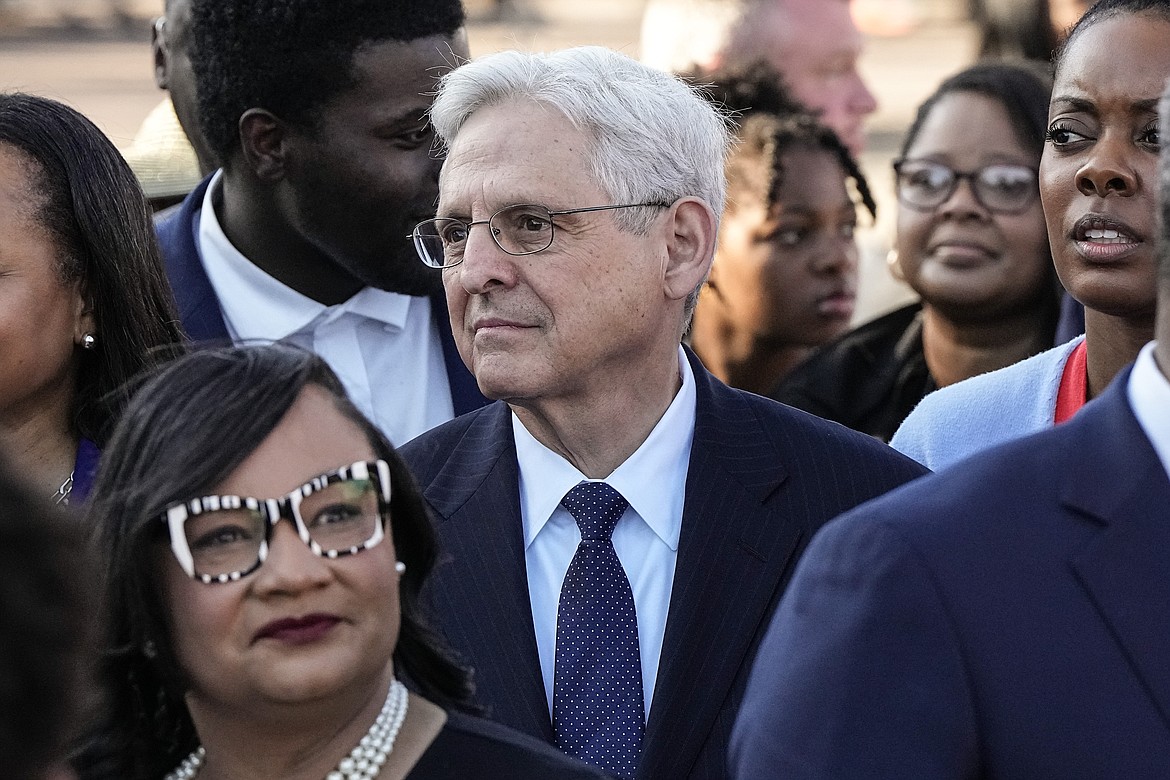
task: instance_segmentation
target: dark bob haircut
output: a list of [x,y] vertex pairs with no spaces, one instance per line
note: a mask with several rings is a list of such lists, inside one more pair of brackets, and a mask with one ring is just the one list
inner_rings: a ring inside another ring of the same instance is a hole
[[876,218],[876,206],[867,181],[853,156],[834,131],[821,123],[816,116],[789,94],[780,75],[768,64],[761,61],[748,66],[685,76],[690,80],[704,84],[703,90],[711,101],[732,113],[734,144],[729,154],[727,168],[729,210],[745,198],[762,201],[769,206],[776,204],[780,187],[785,179],[781,156],[795,148],[825,151],[836,158],[870,215]]
[[353,59],[363,46],[391,41],[408,42],[432,36],[451,37],[465,24],[461,0],[193,0],[191,54],[203,132],[210,147],[226,165],[239,147],[239,120],[250,108],[264,108],[293,125],[308,129],[316,128],[319,109],[354,85]]
[[58,248],[60,278],[67,283],[78,282],[96,320],[96,348],[78,351],[79,368],[72,422],[80,434],[102,446],[124,402],[128,380],[177,353],[183,337],[171,292],[161,261],[149,208],[131,169],[103,133],[79,112],[53,100],[20,93],[0,94],[0,144],[18,150],[27,159],[37,202],[37,219],[55,240]]
[[99,672],[108,688],[107,723],[94,735],[82,762],[83,776],[155,780],[170,771],[195,747],[197,738],[183,699],[187,683],[170,640],[158,585],[157,549],[166,543],[166,527],[157,519],[168,504],[212,492],[274,430],[306,386],[320,387],[331,395],[338,411],[363,431],[376,455],[388,463],[392,474],[391,529],[398,556],[408,566],[400,581],[401,630],[394,656],[397,672],[408,678],[421,695],[445,707],[464,708],[471,695],[469,677],[424,618],[419,593],[436,559],[436,541],[421,493],[400,457],[382,434],[351,404],[336,376],[320,357],[295,347],[279,344],[211,349],[193,353],[164,368],[135,394],[104,454],[87,519],[96,536],[110,630]]

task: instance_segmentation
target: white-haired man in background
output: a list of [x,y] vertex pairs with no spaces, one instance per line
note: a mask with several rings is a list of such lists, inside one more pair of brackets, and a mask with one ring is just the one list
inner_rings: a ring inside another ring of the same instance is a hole
[[851,16],[849,0],[649,0],[644,14],[641,35],[641,57],[647,65],[674,72],[746,65],[765,59],[781,74],[792,95],[818,114],[857,156],[865,146],[864,121],[878,106],[856,68],[864,41]]

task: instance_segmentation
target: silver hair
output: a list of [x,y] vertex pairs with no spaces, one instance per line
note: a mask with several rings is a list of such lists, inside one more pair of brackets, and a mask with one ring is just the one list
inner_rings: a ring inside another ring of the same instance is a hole
[[[806,14],[811,8],[832,0],[648,0],[642,19],[640,42],[642,62],[654,67],[676,73],[747,67],[760,60],[776,62],[777,51],[790,46],[794,36],[799,36],[801,22],[789,17],[800,5]],[[846,3],[851,0],[835,0]]]
[[[555,108],[590,141],[587,164],[596,183],[617,203],[669,202],[690,196],[701,198],[711,207],[718,223],[727,198],[724,163],[731,141],[729,118],[686,82],[615,51],[594,45],[546,53],[501,52],[466,63],[442,77],[430,114],[438,138],[450,147],[467,119],[479,109],[514,100],[528,100]],[[643,234],[658,212],[647,209],[629,209],[614,214],[620,228]],[[701,284],[688,296],[684,311],[689,322]]]
[[[646,66],[623,54],[601,47],[585,46],[545,54],[504,51],[469,62],[443,76],[430,114],[438,138],[449,147],[468,118],[477,110],[513,100],[528,100],[555,108],[591,142],[587,163],[596,183],[616,202],[671,202],[690,195],[705,200],[719,218],[725,202],[724,160],[730,144],[729,119],[691,86],[676,77]],[[625,230],[645,231],[649,215],[632,210],[615,215]]]
[[709,70],[720,60],[733,34],[747,15],[748,8],[756,0],[649,0],[643,14],[641,26],[641,61],[653,67],[672,72],[688,72],[694,69]]

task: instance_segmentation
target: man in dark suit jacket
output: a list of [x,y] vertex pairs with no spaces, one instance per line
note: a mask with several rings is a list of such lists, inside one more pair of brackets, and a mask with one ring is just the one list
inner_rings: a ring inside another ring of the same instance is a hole
[[[191,339],[197,342],[228,342],[231,338],[225,323],[219,301],[203,267],[197,244],[201,209],[211,176],[184,199],[177,209],[155,225],[163,252],[166,271],[175,294],[176,302],[184,330]],[[432,321],[441,341],[454,412],[456,416],[483,406],[486,400],[478,390],[474,378],[462,362],[453,339],[443,291],[441,286],[428,294],[432,309]]]
[[185,329],[196,340],[288,340],[316,350],[335,368],[356,404],[397,442],[485,403],[454,347],[438,273],[419,265],[407,235],[415,223],[434,214],[439,164],[426,115],[435,76],[467,53],[460,0],[340,0],[328,3],[300,0],[279,4],[226,0],[192,5],[186,32],[204,139],[223,166],[158,223],[158,235]]
[[[1141,778],[1166,777],[1170,769],[1170,401],[1170,263],[1163,234],[1157,340],[1142,350],[1135,364],[1067,424],[985,452],[868,504],[826,526],[810,544],[760,648],[733,738],[732,763],[737,778]],[[1170,156],[1162,149],[1162,182],[1170,182]],[[1163,231],[1170,224],[1163,184]],[[1161,121],[1170,121],[1164,96]]]
[[[923,473],[922,469],[868,437],[721,384],[679,343],[713,256],[717,218],[723,204],[722,161],[728,134],[716,111],[682,82],[612,51],[585,47],[542,56],[505,52],[464,65],[443,80],[431,116],[449,150],[440,181],[439,217],[418,229],[424,261],[442,267],[456,343],[486,396],[503,400],[424,434],[403,448],[436,518],[445,557],[432,578],[437,617],[449,639],[475,669],[478,695],[492,717],[620,774],[648,778],[723,777],[729,732],[761,632],[807,539],[827,518]],[[621,565],[599,579],[630,595],[637,624],[631,657],[564,660],[612,630],[608,591],[579,596],[598,615],[584,632],[573,621],[579,583],[574,573],[590,544],[614,552]],[[618,495],[611,536],[584,538],[571,496],[584,487]],[[567,691],[567,678],[586,680],[603,705],[589,728],[578,726],[584,704]],[[578,746],[593,726],[623,747]],[[607,729],[630,706],[636,714],[629,729]]]

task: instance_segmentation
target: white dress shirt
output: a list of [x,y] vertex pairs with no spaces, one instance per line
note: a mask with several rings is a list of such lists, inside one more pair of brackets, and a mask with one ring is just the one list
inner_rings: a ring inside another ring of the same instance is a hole
[[1155,450],[1169,479],[1170,477],[1170,382],[1154,360],[1154,342],[1150,342],[1141,350],[1131,373],[1127,390],[1130,404],[1139,423]]
[[681,388],[658,423],[637,450],[604,480],[589,480],[570,463],[535,439],[513,413],[512,422],[519,468],[519,485],[528,584],[540,663],[550,714],[552,709],[557,617],[561,586],[582,536],[574,519],[560,503],[567,492],[581,481],[604,481],[617,490],[630,504],[613,531],[612,543],[629,580],[635,604],[644,693],[645,714],[648,719],[658,669],[677,558],[688,464],[694,434],[696,393],[693,373],[681,347],[679,353]]
[[244,257],[229,241],[216,216],[212,201],[223,174],[217,171],[203,199],[198,235],[199,252],[206,272],[217,297],[229,333],[235,344],[284,340],[316,352],[336,371],[354,404],[379,427],[396,446],[455,416],[439,333],[432,323],[431,302],[427,297],[411,296],[365,287],[345,302],[328,307],[284,285]]

